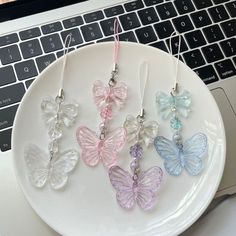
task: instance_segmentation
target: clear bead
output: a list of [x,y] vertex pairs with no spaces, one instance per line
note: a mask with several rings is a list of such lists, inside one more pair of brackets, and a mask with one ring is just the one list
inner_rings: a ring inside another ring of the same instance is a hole
[[59,149],[59,145],[57,140],[54,140],[50,142],[48,146],[49,152],[58,153]]
[[53,125],[50,126],[49,129],[48,133],[51,140],[53,140],[61,138],[63,130],[62,129],[62,124],[61,126],[58,122],[57,124]]

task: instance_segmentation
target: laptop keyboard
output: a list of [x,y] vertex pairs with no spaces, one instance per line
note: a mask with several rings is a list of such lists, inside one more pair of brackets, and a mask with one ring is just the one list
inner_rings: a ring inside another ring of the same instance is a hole
[[[108,41],[113,41],[113,28],[114,20],[118,19],[120,23],[119,34],[120,41],[127,41],[143,43],[168,52],[169,42],[169,37],[174,30],[178,30],[182,35],[182,42],[180,59],[195,71],[206,84],[212,83],[236,75],[236,1],[228,0],[177,0],[173,1],[155,0],[137,0],[89,13],[58,21],[2,36],[0,38],[0,148],[2,152],[11,149],[11,132],[14,119],[19,103],[35,77],[54,61],[63,55],[63,42],[68,34],[72,33],[72,41],[70,51],[92,43]],[[173,52],[175,55],[178,50],[178,38],[174,37],[172,42]]]

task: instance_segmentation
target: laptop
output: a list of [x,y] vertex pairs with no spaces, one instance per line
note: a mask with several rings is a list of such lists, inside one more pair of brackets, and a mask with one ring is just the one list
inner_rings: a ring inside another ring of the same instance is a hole
[[[0,0],[0,151],[0,194],[1,198],[0,205],[0,236],[23,235],[58,235],[44,225],[25,201],[14,175],[11,156],[11,134],[15,115],[22,98],[32,83],[43,70],[63,54],[63,41],[68,33],[72,35],[72,46],[71,51],[90,44],[113,40],[113,20],[118,19],[120,26],[119,37],[121,41],[128,41],[145,44],[168,52],[170,34],[175,30],[182,34],[180,59],[196,72],[212,92],[221,111],[225,126],[227,142],[227,156],[225,170],[216,197],[236,193],[236,146],[234,142],[236,138],[236,96],[235,92],[236,84],[236,1],[228,0],[138,0],[134,1],[120,0],[46,0]],[[177,37],[172,41],[173,53],[177,54],[178,42]]]

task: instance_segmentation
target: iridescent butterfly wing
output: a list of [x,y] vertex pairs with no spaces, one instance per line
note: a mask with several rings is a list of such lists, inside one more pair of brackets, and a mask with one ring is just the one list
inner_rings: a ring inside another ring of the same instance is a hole
[[207,154],[208,145],[207,142],[207,138],[205,134],[201,133],[197,133],[185,142],[183,146],[182,157],[184,164],[184,166],[186,170],[189,174],[194,176],[199,174],[202,171],[203,167],[203,159]]
[[79,157],[78,152],[74,150],[70,150],[66,151],[61,154],[54,160],[50,161],[48,157],[40,148],[33,144],[30,144],[25,148],[24,155],[25,160],[29,174],[29,179],[32,184],[36,187],[41,188],[45,185],[48,180],[52,188],[57,189],[64,187],[68,180],[68,175],[75,167],[77,163]]
[[46,184],[48,178],[49,172],[49,159],[47,154],[40,149],[40,148],[33,144],[30,144],[25,147],[24,152],[24,157],[28,172],[28,177],[32,185],[36,187],[41,188]]
[[128,115],[126,118],[125,122],[124,123],[124,128],[126,129],[127,135],[127,141],[130,142],[137,139],[138,138],[139,128],[140,130],[140,125],[138,121],[137,122],[137,118],[131,115]]
[[93,93],[94,101],[98,108],[99,108],[103,107],[106,103],[106,100],[109,94],[109,87],[106,87],[102,81],[98,80],[94,82],[93,89]]
[[187,91],[186,90],[184,91],[180,94],[179,94],[174,97],[175,102],[175,106],[177,110],[177,113],[183,117],[188,117],[188,116],[191,111],[190,107],[192,102],[191,98],[191,94]]
[[137,203],[143,210],[147,210],[152,209],[154,205],[156,202],[157,196],[157,192],[160,187],[162,181],[163,175],[161,168],[160,168],[156,166],[152,167],[146,171],[141,172],[138,177],[137,184],[137,194],[136,199]]
[[135,196],[133,190],[133,182],[132,177],[129,173],[118,166],[112,166],[109,170],[109,175],[110,181],[113,187],[115,188],[116,192],[116,198],[118,203],[122,208],[127,209],[132,209],[134,206],[135,200]]
[[108,168],[116,164],[117,162],[118,157],[117,154],[121,151],[124,146],[126,139],[126,131],[124,128],[120,127],[119,127],[109,133],[103,141],[103,145],[101,145],[100,151],[100,155],[103,162],[104,166]]
[[99,146],[100,141],[95,132],[86,127],[82,126],[77,129],[76,135],[78,143],[80,146],[82,150],[82,152],[81,156],[84,162],[89,166],[96,166],[99,162],[100,159]]
[[114,102],[118,108],[122,107],[127,97],[127,88],[126,84],[125,84],[121,82],[117,82],[116,86],[109,88],[111,89],[110,92],[110,97],[113,102],[114,100]]

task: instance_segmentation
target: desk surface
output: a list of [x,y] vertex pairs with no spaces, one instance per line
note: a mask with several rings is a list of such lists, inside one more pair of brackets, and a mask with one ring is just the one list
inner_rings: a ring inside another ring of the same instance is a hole
[[[18,185],[15,177],[11,159],[10,156],[10,152],[6,153],[0,155],[0,194],[1,198],[0,205],[0,236],[32,236],[30,235],[39,236],[60,236],[58,234],[48,227],[34,212],[26,201]],[[230,197],[204,217],[202,218],[181,236],[221,236],[223,235],[228,236],[235,235],[236,227],[235,221],[236,213],[236,197]]]

